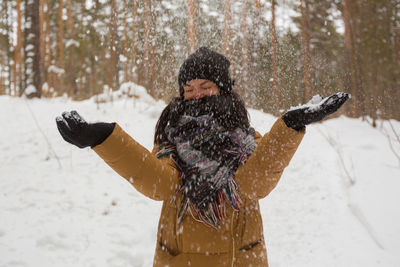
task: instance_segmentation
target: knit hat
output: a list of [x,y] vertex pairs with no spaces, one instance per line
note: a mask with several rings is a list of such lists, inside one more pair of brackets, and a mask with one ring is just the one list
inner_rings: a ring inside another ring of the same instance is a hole
[[180,96],[183,97],[184,93],[184,85],[188,82],[195,79],[204,79],[209,80],[215,83],[219,88],[221,94],[227,94],[232,91],[233,82],[230,77],[229,72],[230,61],[223,55],[209,49],[205,47],[201,47],[194,53],[189,56],[184,62],[180,68],[178,77]]

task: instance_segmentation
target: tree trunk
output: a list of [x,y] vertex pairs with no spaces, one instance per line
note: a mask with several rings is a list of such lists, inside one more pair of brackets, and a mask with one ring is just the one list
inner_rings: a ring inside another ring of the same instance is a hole
[[249,59],[248,37],[248,26],[247,22],[248,10],[247,4],[248,6],[248,1],[246,0],[242,0],[243,10],[242,8],[242,13],[241,34],[242,38],[241,45],[241,75],[240,73],[241,79],[241,84],[242,92],[240,92],[242,96],[246,99],[248,95],[248,89],[247,91],[248,81]]
[[[45,67],[46,69],[44,73],[47,75],[45,76],[49,90],[54,92],[54,86],[56,82],[55,79],[56,79],[56,75],[53,71],[49,71],[49,67],[54,64],[53,63],[53,53],[52,46],[51,33],[51,29],[49,11],[50,7],[49,2],[51,0],[45,0],[46,2],[47,9],[45,13],[44,12],[45,19],[44,17],[46,27],[44,36],[43,36],[42,40],[44,41],[45,45],[46,54]],[[59,93],[58,91],[55,93]]]
[[196,22],[197,12],[197,0],[188,0],[187,5],[188,3],[188,11],[187,15],[188,17],[187,21],[188,37],[188,48],[189,54],[190,54],[196,51],[198,47],[197,40]]
[[5,60],[5,64],[7,67],[7,76],[8,85],[4,84],[3,92],[0,92],[0,93],[4,94],[7,90],[10,95],[11,93],[11,82],[12,78],[11,57],[11,45],[10,38],[11,34],[10,27],[11,24],[9,20],[10,19],[8,1],[4,1],[3,9],[4,13],[3,19],[5,26],[4,28],[5,32],[5,55],[6,59]]
[[352,101],[351,110],[351,115],[355,117],[361,116],[365,113],[362,81],[361,74],[362,74],[361,67],[361,61],[359,53],[359,49],[358,45],[356,41],[358,15],[354,11],[358,9],[358,0],[354,1],[347,0],[343,0],[343,16],[345,27],[345,33],[344,37],[345,45],[345,62],[347,70],[345,76],[345,88],[356,98]]
[[12,94],[12,95],[17,96],[18,92],[22,90],[21,86],[22,78],[22,36],[21,9],[21,0],[17,0],[16,6],[17,10],[17,43],[15,48],[14,49],[14,76],[13,74],[14,82],[14,90]]
[[116,0],[112,0],[112,10],[111,17],[110,34],[111,38],[110,43],[110,71],[111,69],[109,86],[115,90],[119,88],[119,41],[118,34],[117,15],[118,13]]
[[[6,59],[7,55],[8,55],[6,51],[2,51],[4,52],[2,53],[1,45],[0,47],[0,95],[3,95],[5,90],[5,84],[3,70],[7,64],[5,64]],[[6,18],[7,17],[6,12],[7,14],[7,1],[6,1],[0,4],[0,32],[3,30],[2,27],[3,26],[1,22],[5,24],[8,22]],[[6,39],[8,33],[6,29],[6,25],[4,25],[4,31],[5,31],[4,36]],[[8,40],[7,40],[5,45],[8,46]],[[1,42],[1,36],[0,38],[0,44]]]
[[[400,4],[395,0],[393,2],[394,8],[392,9],[394,14],[393,26],[394,50],[393,48],[394,52],[395,65],[399,66],[400,58],[400,27],[397,26],[400,25]],[[393,93],[395,101],[392,102],[394,102],[393,109],[393,114],[398,114],[393,116],[393,117],[400,121],[400,105],[397,104],[400,100],[400,90],[397,89],[400,87],[400,68],[398,67],[394,70],[393,76],[394,84],[392,88]]]
[[39,0],[27,0],[26,5],[26,27],[25,52],[25,69],[26,87],[20,93],[21,96],[25,91],[25,89],[29,87],[28,97],[41,97],[42,91],[42,74],[40,58],[41,59],[40,51],[41,47],[40,24],[40,5]]
[[302,28],[301,28],[303,59],[304,67],[303,65],[304,89],[304,93],[305,101],[310,100],[313,93],[312,82],[311,58],[310,45],[310,30],[308,14],[308,5],[307,1],[301,0],[300,4]]
[[232,47],[231,40],[231,7],[230,0],[225,0],[224,15],[224,24],[223,39],[223,43],[222,50],[223,54],[229,58],[229,53],[230,55]]
[[127,19],[128,15],[127,0],[124,0],[123,3],[124,10],[123,21],[123,36],[124,40],[123,44],[123,48],[124,66],[124,75],[123,80],[124,82],[128,82],[129,80],[129,62],[128,57],[129,59],[128,42],[129,42],[128,38],[128,34]]
[[[58,32],[57,53],[57,67],[61,70],[65,71],[64,68],[64,24],[63,15],[64,3],[63,5],[64,0],[59,0],[58,15]],[[58,94],[61,95],[65,93],[64,78],[64,72],[63,74],[62,71],[57,73],[56,78],[57,76],[57,84]]]
[[[395,62],[399,63],[400,61],[400,3],[396,0],[394,0],[392,5],[392,28],[393,42],[394,40],[393,49]],[[399,72],[400,68],[397,68],[397,72]]]
[[[40,32],[41,40],[40,49],[41,57],[40,61],[42,73],[42,84],[46,83],[47,81],[48,75],[47,71],[48,69],[48,64],[46,64],[47,51],[46,50],[46,36],[47,28],[49,27],[48,20],[46,20],[47,15],[48,17],[49,8],[48,4],[46,0],[40,0]],[[47,83],[47,86],[42,93],[45,96],[49,94],[48,90],[49,88]],[[45,7],[46,5],[47,9]]]
[[131,32],[132,36],[131,45],[131,49],[129,59],[129,76],[131,80],[137,81],[134,77],[133,69],[136,69],[136,54],[137,52],[135,43],[136,43],[135,39],[136,35],[137,19],[138,0],[133,0],[132,15],[133,20],[132,25]]
[[74,22],[72,13],[73,9],[71,0],[67,0],[67,7],[66,5],[67,11],[67,35],[70,40],[73,37],[72,34],[74,26]]
[[260,98],[257,98],[258,88],[261,88],[261,83],[262,79],[261,77],[265,75],[263,72],[260,72],[260,53],[262,46],[262,42],[266,41],[264,37],[260,35],[260,30],[268,27],[263,23],[262,10],[263,4],[262,6],[261,0],[254,0],[254,8],[249,10],[253,10],[245,17],[251,17],[252,23],[248,25],[249,29],[248,38],[249,42],[245,43],[248,47],[248,60],[247,58],[248,65],[246,69],[247,76],[247,81],[246,88],[248,91],[247,98],[248,96],[248,102],[252,107],[256,107],[260,104]]
[[[345,90],[355,96],[355,92],[356,86],[354,76],[355,75],[354,70],[354,38],[351,19],[352,18],[350,9],[350,5],[349,0],[343,0],[343,17],[345,29],[344,35],[345,51],[345,68],[346,70],[344,74],[344,82]],[[356,110],[355,101],[352,102],[350,113],[352,116],[356,116]]]
[[277,63],[278,65],[277,58],[277,37],[275,23],[275,0],[272,0],[271,12],[272,14],[271,26],[272,38],[272,79],[273,77],[272,85],[273,91],[272,89],[273,95],[273,112],[276,117],[279,113],[279,109],[281,105],[279,88],[278,87],[278,74],[277,70],[278,68]]
[[76,47],[74,36],[74,20],[72,10],[73,12],[72,1],[68,0],[66,2],[67,16],[66,35],[68,39],[69,43],[68,47],[66,47],[66,54],[68,55],[66,59],[65,74],[66,74],[65,78],[66,88],[67,94],[71,96],[76,96],[78,93],[78,89],[76,81],[77,76],[76,71],[77,71],[76,62],[77,62],[76,57],[76,53],[79,48],[80,47]]
[[143,59],[144,71],[144,86],[149,90],[150,90],[149,85],[150,87],[150,81],[149,81],[151,76],[150,71],[150,52],[151,54],[150,47],[150,4],[151,6],[150,0],[145,0],[144,3],[144,55]]
[[156,94],[161,92],[159,91],[155,92],[156,78],[157,80],[158,71],[156,71],[156,65],[158,65],[159,67],[160,62],[157,57],[156,46],[154,40],[156,40],[157,28],[155,27],[157,27],[155,19],[157,17],[161,15],[156,13],[160,8],[157,7],[157,4],[161,2],[159,1],[153,1],[152,4],[150,11],[151,24],[150,31],[150,49],[151,49],[149,65],[150,63],[150,87],[149,85],[150,91],[152,96],[157,98],[159,96]]
[[395,47],[394,52],[395,50],[395,56],[396,62],[400,62],[400,29],[396,29],[395,32]]
[[136,82],[137,82],[137,76],[133,71],[134,69],[135,71],[137,67],[136,62],[137,58],[136,53],[137,53],[136,44],[137,21],[137,16],[138,2],[137,0],[133,0],[132,13],[133,23],[132,21],[131,34],[132,38],[130,47],[129,64],[129,75],[130,79]]
[[353,23],[354,45],[355,43],[354,50],[354,57],[355,67],[354,65],[356,84],[356,88],[355,93],[356,91],[355,99],[357,99],[357,110],[358,116],[366,116],[366,111],[365,100],[363,68],[362,61],[362,51],[360,41],[361,32],[363,29],[359,26],[360,18],[362,15],[360,12],[364,0],[352,0],[353,5],[352,18]]

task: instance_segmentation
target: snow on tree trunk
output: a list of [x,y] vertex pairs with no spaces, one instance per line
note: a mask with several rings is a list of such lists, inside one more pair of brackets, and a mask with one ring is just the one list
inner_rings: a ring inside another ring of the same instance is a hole
[[[25,13],[26,11],[25,34],[25,70],[26,88],[31,88],[27,95],[29,98],[36,97],[41,97],[42,89],[42,73],[40,61],[40,45],[41,41],[40,36],[40,0],[26,0],[26,6]],[[24,89],[20,93],[20,94],[24,94]]]

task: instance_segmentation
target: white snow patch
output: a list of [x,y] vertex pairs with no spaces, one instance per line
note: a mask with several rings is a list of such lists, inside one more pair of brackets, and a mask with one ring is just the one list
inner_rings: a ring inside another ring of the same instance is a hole
[[[166,104],[151,98],[144,88],[128,82],[115,92],[113,101],[95,104],[92,99],[80,102],[75,102],[63,97],[50,99],[33,99],[28,101],[30,109],[37,120],[37,125],[24,100],[7,96],[0,96],[0,125],[7,125],[1,129],[0,157],[0,266],[8,267],[23,266],[61,267],[112,266],[152,266],[161,203],[148,199],[136,191],[129,183],[119,176],[90,149],[79,149],[64,141],[57,131],[55,120],[63,111],[77,110],[87,121],[116,121],[136,140],[146,148],[151,150],[156,121]],[[308,126],[306,135],[290,164],[286,169],[276,189],[260,202],[265,236],[270,265],[275,267],[294,266],[355,266],[372,267],[378,266],[393,267],[400,266],[400,193],[400,169],[398,161],[391,150],[386,137],[381,131],[358,119],[340,117],[323,123]],[[257,110],[249,110],[252,124],[262,135],[269,130],[277,118]],[[400,121],[391,121],[396,130],[400,133]],[[345,171],[351,175],[355,182],[351,185]],[[400,151],[400,144],[394,143],[394,148]],[[138,96],[128,98],[128,93]]]
[[48,68],[48,69],[49,72],[53,72],[59,76],[64,74],[65,72],[65,70],[54,65],[50,65]]
[[77,40],[70,39],[68,40],[67,40],[66,44],[66,48],[69,48],[70,46],[74,46],[78,48],[79,48],[80,44],[79,46],[79,42],[75,41]]
[[31,84],[32,85],[28,85],[24,92],[25,95],[29,95],[33,93],[37,93],[35,92],[37,91],[35,86]]

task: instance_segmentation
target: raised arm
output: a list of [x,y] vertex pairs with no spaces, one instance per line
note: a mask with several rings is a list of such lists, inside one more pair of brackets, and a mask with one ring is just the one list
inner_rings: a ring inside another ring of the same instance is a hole
[[170,160],[159,160],[145,148],[138,143],[131,137],[116,123],[87,123],[76,111],[63,113],[62,117],[56,119],[58,128],[64,140],[81,148],[89,146],[112,168],[119,174],[132,184],[138,191],[151,198],[157,200],[165,200],[173,196],[178,186],[178,172]]
[[305,131],[297,131],[286,126],[285,122],[280,117],[274,124],[269,132],[263,136],[257,147],[245,164],[239,167],[236,173],[236,181],[238,184],[241,195],[247,198],[254,199],[259,199],[268,195],[276,186],[282,174],[284,169],[289,163],[301,141],[304,135]]
[[132,184],[138,191],[151,198],[157,200],[165,200],[173,196],[178,186],[178,172],[175,167],[171,165],[169,161],[158,159],[149,151],[138,143],[131,137],[116,123],[114,131],[103,143],[94,147],[93,150],[113,169]]
[[320,121],[329,115],[337,111],[351,96],[346,93],[339,92],[324,99],[318,95],[314,97],[305,105],[292,108],[276,121],[269,133],[264,136],[247,162],[239,168],[236,174],[236,178],[239,185],[239,191],[246,197],[253,199],[257,199],[262,198],[269,194],[276,186],[281,176],[284,169],[289,163],[302,139],[305,131],[305,126],[311,123]]

